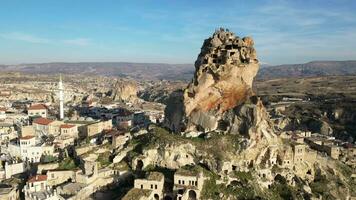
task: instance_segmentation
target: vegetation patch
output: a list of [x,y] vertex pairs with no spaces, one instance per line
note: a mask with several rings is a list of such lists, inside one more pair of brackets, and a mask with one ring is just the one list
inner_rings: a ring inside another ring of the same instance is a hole
[[103,168],[111,164],[110,157],[111,153],[108,151],[105,152],[100,154],[99,155],[97,161],[98,161],[100,165],[99,168]]
[[65,170],[72,170],[77,168],[77,167],[73,159],[71,158],[66,158],[60,162],[59,165],[58,169]]

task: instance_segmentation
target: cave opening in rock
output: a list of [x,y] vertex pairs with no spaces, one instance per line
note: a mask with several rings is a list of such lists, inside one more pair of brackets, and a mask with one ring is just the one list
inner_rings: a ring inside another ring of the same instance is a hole
[[142,160],[139,160],[137,161],[136,170],[141,171],[142,170],[144,165]]
[[187,199],[192,200],[196,200],[197,199],[197,195],[195,191],[194,190],[190,190],[188,194],[189,198]]
[[166,196],[165,195],[164,200],[172,200],[172,197],[168,196]]
[[154,198],[155,200],[159,200],[159,195],[158,194],[154,194]]
[[218,124],[218,128],[223,131],[227,131],[228,127],[230,126],[229,122],[223,120],[219,120]]
[[203,168],[209,171],[211,171],[209,166],[207,164],[203,163],[199,163],[198,165]]

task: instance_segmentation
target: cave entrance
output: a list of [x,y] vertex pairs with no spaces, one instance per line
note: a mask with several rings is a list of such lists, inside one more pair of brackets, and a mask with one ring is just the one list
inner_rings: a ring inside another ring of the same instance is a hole
[[154,194],[154,198],[155,200],[159,200],[159,195],[158,194]]
[[197,200],[197,195],[195,191],[194,190],[190,190],[188,194],[189,197],[187,198],[190,200]]
[[166,196],[165,195],[164,200],[172,200],[172,197],[168,196]]
[[218,123],[218,129],[222,130],[223,131],[227,131],[228,127],[229,127],[229,123],[223,120],[220,120]]
[[138,160],[137,162],[136,169],[138,171],[142,171],[144,165],[142,160]]

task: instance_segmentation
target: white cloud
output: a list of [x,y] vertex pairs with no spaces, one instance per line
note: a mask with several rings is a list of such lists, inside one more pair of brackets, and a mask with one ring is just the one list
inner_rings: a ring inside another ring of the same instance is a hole
[[65,44],[71,45],[82,46],[86,46],[91,44],[91,40],[87,38],[77,38],[73,39],[63,40],[61,41]]
[[13,32],[11,33],[4,33],[0,34],[1,37],[6,39],[17,40],[32,43],[43,44],[47,44],[51,42],[49,39],[45,38],[43,38],[32,35],[17,32]]
[[21,41],[29,43],[40,44],[51,44],[49,45],[61,44],[77,46],[86,46],[92,44],[92,43],[91,39],[87,38],[83,38],[63,39],[52,39],[41,37],[34,35],[25,33],[17,32],[11,32],[9,33],[0,33],[0,37],[5,39]]

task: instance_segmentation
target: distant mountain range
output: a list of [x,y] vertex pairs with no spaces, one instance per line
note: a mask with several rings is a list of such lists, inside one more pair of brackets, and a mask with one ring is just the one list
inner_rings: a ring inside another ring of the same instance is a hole
[[8,65],[0,65],[0,71],[11,71],[27,73],[34,74],[60,74],[58,73],[67,74],[90,75],[92,74],[106,76],[110,76],[131,77],[135,79],[166,79],[177,80],[190,79],[194,72],[194,68],[192,64],[176,64],[154,63],[142,63],[120,62],[86,62],[70,63],[59,62],[55,63],[38,63],[30,64]]
[[[69,63],[60,62],[56,63],[41,63],[12,65],[0,65],[0,71],[11,71],[35,74],[56,74],[60,73],[67,74],[92,75],[91,74],[107,76],[112,76],[129,77],[140,80],[145,79],[151,80],[154,79],[181,80],[190,80],[192,77],[195,69],[193,64],[175,64],[153,63],[141,63],[119,62],[89,62]],[[257,79],[270,79],[292,77],[305,77],[320,76],[343,75],[356,75],[356,61],[315,61],[303,64],[293,64],[273,66],[267,66],[263,65],[259,71]]]
[[356,75],[356,61],[315,61],[302,64],[292,64],[273,66],[269,66],[261,67],[258,74],[257,79],[273,79],[277,78],[300,77],[313,77],[318,76],[349,75]]

